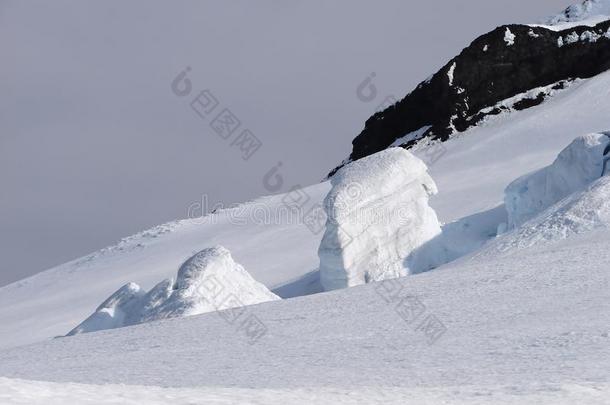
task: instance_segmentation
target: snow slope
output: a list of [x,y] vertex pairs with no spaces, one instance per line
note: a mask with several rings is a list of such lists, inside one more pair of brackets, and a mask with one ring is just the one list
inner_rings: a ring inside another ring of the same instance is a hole
[[[322,387],[294,389],[253,389],[212,387],[180,388],[164,388],[151,386],[66,384],[0,378],[0,400],[5,405],[137,405],[144,404],[150,405],[166,405],[171,398],[171,404],[180,405],[204,404],[209,405],[233,405],[237,404],[260,405],[315,403],[317,405],[392,405],[436,405],[440,403],[486,405],[491,401],[495,404],[523,404],[523,389],[502,386],[485,389],[457,387],[416,388],[408,389],[397,387],[338,389]],[[591,405],[606,404],[610,389],[605,383],[549,385],[532,389],[527,398],[534,404],[571,405],[575,403],[585,403]]]
[[503,252],[521,249],[543,243],[565,239],[578,235],[598,230],[607,230],[610,226],[610,177],[604,176],[594,182],[584,190],[573,193],[557,203],[553,205],[519,227],[491,242],[476,254],[480,257],[497,255]]
[[595,180],[604,175],[607,161],[610,157],[607,155],[610,143],[610,133],[598,133],[579,136],[562,151],[551,165],[517,179],[508,185],[505,191],[505,203],[508,214],[508,229],[515,228],[565,197],[569,195],[582,190]]
[[[588,397],[608,404],[610,371],[610,275],[608,271],[610,232],[603,231],[520,251],[495,258],[473,259],[426,273],[352,288],[252,306],[247,308],[266,325],[266,333],[251,346],[238,321],[230,323],[223,312],[178,319],[172,319],[53,340],[0,352],[0,376],[59,382],[184,387],[183,396],[194,386],[237,388],[234,399],[253,388],[255,398],[261,398],[267,390],[278,390],[287,395],[303,395],[298,399],[306,401],[310,392],[349,392],[366,404],[366,391],[398,393],[413,400],[441,394],[439,398],[494,403],[495,398],[514,403],[552,403],[565,393],[581,402]],[[3,387],[36,387],[36,385],[2,380]],[[112,387],[81,387],[94,392],[112,392]],[[441,325],[430,329],[430,321]]]
[[[119,244],[13,284],[0,288],[0,347],[6,348],[40,341],[65,334],[94,311],[98,304],[121,286],[132,281],[147,289],[151,288],[161,279],[172,277],[180,264],[200,250],[219,244],[228,248],[236,260],[247,268],[252,277],[283,297],[321,291],[316,272],[320,263],[316,253],[322,236],[293,217],[274,218],[290,200],[286,194],[263,198],[206,217],[166,224],[125,239]],[[468,247],[477,248],[504,218],[497,207],[503,203],[504,188],[516,178],[550,164],[561,150],[578,135],[607,130],[610,116],[610,72],[581,81],[536,107],[522,111],[501,114],[443,144],[444,152],[440,158],[430,164],[430,173],[440,192],[430,202],[441,220],[454,231],[468,230]],[[305,214],[325,197],[331,187],[327,182],[302,189],[307,201],[302,210]],[[416,152],[424,161],[430,163],[424,149]],[[464,254],[463,247],[455,247],[457,253]]]
[[610,0],[584,0],[581,2],[570,6],[561,13],[555,16],[548,18],[543,27],[558,31],[581,25],[594,26],[600,22],[610,19]]

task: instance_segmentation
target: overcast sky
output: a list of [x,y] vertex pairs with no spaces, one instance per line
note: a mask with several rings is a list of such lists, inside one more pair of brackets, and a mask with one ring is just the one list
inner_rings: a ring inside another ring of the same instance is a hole
[[[566,7],[570,0],[353,1],[304,0],[128,1],[60,1],[0,0],[0,286],[114,243],[118,239],[157,224],[187,216],[187,208],[206,194],[211,202],[229,204],[269,193],[262,184],[264,173],[281,161],[282,192],[297,184],[307,185],[318,181],[350,153],[352,138],[359,133],[365,120],[387,96],[402,97],[476,37],[502,23],[535,22]],[[209,124],[226,107],[241,124],[227,141],[217,134]],[[263,144],[247,161],[234,141],[247,128]],[[378,94],[370,102],[356,98],[356,87],[373,71]],[[205,89],[216,100],[206,105],[213,112],[200,118],[189,105]],[[172,91],[171,82],[187,66],[192,91],[180,97]]]

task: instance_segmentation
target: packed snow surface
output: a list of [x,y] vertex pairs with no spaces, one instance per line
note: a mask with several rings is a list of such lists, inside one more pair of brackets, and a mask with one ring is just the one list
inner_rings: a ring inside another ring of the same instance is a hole
[[402,148],[391,148],[351,163],[339,170],[331,180],[332,187],[324,202],[327,217],[326,228],[318,253],[320,258],[320,281],[326,291],[394,278],[429,268],[430,264],[425,252],[418,251],[424,244],[440,234],[441,228],[435,213],[428,203],[430,196],[437,193],[436,185],[427,172],[427,167],[421,160]]
[[[488,387],[483,390],[477,387],[433,387],[408,389],[397,387],[358,387],[349,389],[321,387],[310,387],[294,389],[264,389],[209,387],[177,388],[115,384],[100,385],[71,383],[67,384],[0,378],[0,402],[4,405],[164,405],[170,403],[174,405],[271,405],[302,404],[332,405],[406,405],[469,404],[473,405],[504,404],[524,404],[523,389],[509,386]],[[598,383],[562,384],[529,387],[528,400],[536,404],[571,405],[577,403],[585,403],[590,405],[607,404],[605,400],[610,394],[610,385]]]
[[280,299],[277,295],[273,294],[263,285],[254,280],[241,265],[235,263],[229,251],[225,247],[219,246],[203,250],[187,260],[180,268],[176,279],[166,279],[155,286],[148,293],[144,293],[136,283],[128,283],[101,304],[92,315],[67,334],[72,335],[126,326],[168,318],[190,316],[203,313],[245,306]]
[[584,135],[577,138],[559,154],[557,158],[552,164],[533,173],[524,176],[511,183],[505,190],[505,202],[508,213],[508,229],[515,228],[565,197],[575,192],[582,190],[604,174],[606,162],[609,158],[610,132]]

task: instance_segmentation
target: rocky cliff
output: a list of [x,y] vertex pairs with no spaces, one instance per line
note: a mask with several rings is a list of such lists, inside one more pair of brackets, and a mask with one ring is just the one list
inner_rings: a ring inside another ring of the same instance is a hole
[[[479,37],[429,79],[419,84],[415,90],[389,108],[375,114],[366,121],[364,129],[352,142],[353,148],[348,161],[353,161],[385,149],[391,145],[409,148],[423,138],[445,141],[454,133],[463,131],[476,124],[489,115],[496,115],[508,108],[519,110],[532,107],[543,102],[546,96],[554,90],[562,88],[573,79],[592,77],[610,68],[610,21],[606,20],[594,25],[589,24],[578,26],[566,25],[566,29],[560,30],[561,26],[545,26],[513,25],[501,26],[486,34]],[[514,98],[508,107],[505,100]]]

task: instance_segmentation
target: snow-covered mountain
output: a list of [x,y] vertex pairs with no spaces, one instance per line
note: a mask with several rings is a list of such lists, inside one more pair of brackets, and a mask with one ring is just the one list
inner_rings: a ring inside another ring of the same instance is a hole
[[565,29],[575,25],[587,25],[592,26],[601,21],[607,20],[610,16],[610,3],[606,0],[585,0],[581,3],[572,5],[567,8],[561,13],[555,16],[548,18],[544,23],[550,26],[557,27],[554,29]]
[[549,19],[548,25],[511,25],[501,26],[492,31],[477,38],[459,54],[400,101],[375,114],[366,121],[364,129],[352,142],[353,148],[349,157],[344,163],[356,160],[391,146],[410,148],[421,142],[445,141],[452,136],[480,123],[488,117],[507,111],[527,109],[540,104],[551,94],[567,87],[576,79],[589,78],[610,69],[610,2],[606,0],[587,0],[582,4],[571,7],[559,16]]
[[[59,403],[104,403],[120,397],[124,402],[233,403],[610,403],[610,250],[610,179],[606,165],[610,155],[610,70],[609,1],[588,0],[539,25],[506,25],[480,38],[398,104],[372,117],[354,145],[353,159],[328,181],[282,194],[268,196],[202,217],[174,221],[126,238],[115,245],[0,289],[0,403],[15,403],[29,393],[32,404],[60,398]],[[369,224],[361,213],[389,211],[391,222]],[[405,208],[410,216],[406,224],[391,216]],[[225,287],[220,295],[217,280]]]

